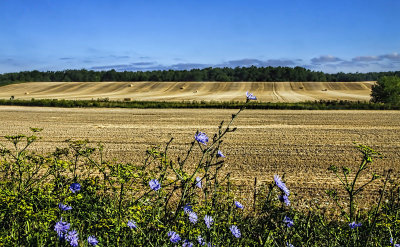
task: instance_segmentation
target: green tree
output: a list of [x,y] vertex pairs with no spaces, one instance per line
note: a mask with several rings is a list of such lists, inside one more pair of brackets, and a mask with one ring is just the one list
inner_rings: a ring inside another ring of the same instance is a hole
[[379,78],[376,84],[372,86],[371,101],[376,103],[378,102],[383,103],[400,104],[400,77],[394,76],[385,76],[380,78]]

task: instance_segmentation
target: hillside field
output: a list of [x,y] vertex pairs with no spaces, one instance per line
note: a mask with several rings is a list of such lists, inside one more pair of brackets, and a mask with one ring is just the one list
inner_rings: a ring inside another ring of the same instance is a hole
[[9,85],[0,87],[0,98],[7,99],[13,96],[17,99],[29,99],[33,98],[42,99],[102,99],[107,98],[111,100],[162,101],[231,101],[244,101],[244,92],[249,91],[258,97],[258,100],[264,102],[298,102],[320,100],[335,100],[366,101],[370,100],[371,87],[375,82],[30,82]]

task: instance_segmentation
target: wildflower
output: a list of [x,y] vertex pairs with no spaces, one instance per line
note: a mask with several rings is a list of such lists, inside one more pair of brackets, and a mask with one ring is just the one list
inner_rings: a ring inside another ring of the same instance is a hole
[[70,245],[74,247],[78,246],[78,234],[76,230],[72,230],[74,231],[69,231],[65,238],[66,238],[66,239],[70,244]]
[[137,228],[136,223],[135,221],[131,220],[129,220],[127,224],[127,226],[131,229],[136,229]]
[[288,196],[289,196],[289,192],[290,193],[288,188],[287,188],[285,184],[278,175],[274,175],[274,179],[276,184],[278,188]]
[[241,237],[241,233],[240,231],[236,225],[232,225],[229,229],[230,229],[232,233],[236,238],[240,238]]
[[186,204],[183,208],[184,212],[187,214],[191,212],[193,212],[192,206],[191,206],[188,204]]
[[254,96],[251,92],[250,94],[247,90],[246,95],[248,101],[251,100],[257,100],[256,96]]
[[185,240],[182,246],[183,247],[193,247],[193,245],[190,241],[189,243],[189,240]]
[[56,223],[54,229],[57,233],[60,239],[64,238],[64,234],[69,230],[70,226],[70,224],[66,222],[62,222],[62,217],[59,222]]
[[286,242],[286,247],[294,247],[294,245],[290,244],[292,243]]
[[71,210],[73,208],[70,206],[68,206],[61,203],[59,203],[59,208],[63,211]]
[[199,235],[197,238],[197,240],[199,244],[199,245],[204,246],[206,243],[203,238]]
[[159,190],[161,187],[161,186],[158,180],[156,179],[152,179],[149,183],[150,188],[155,191]]
[[363,224],[359,223],[353,222],[349,224],[349,227],[352,229],[354,229],[359,227]]
[[75,193],[80,191],[81,189],[81,185],[78,183],[72,183],[69,188],[72,193]]
[[400,247],[400,244],[395,244],[393,243],[393,239],[391,236],[390,240],[390,244],[395,247]]
[[226,157],[219,149],[217,152],[217,157],[225,158]]
[[98,244],[98,241],[95,236],[89,236],[87,240],[90,245],[95,246]]
[[201,178],[200,177],[196,177],[196,186],[201,189],[202,187]]
[[205,215],[204,220],[207,227],[207,228],[211,229],[210,228],[213,223],[214,222],[212,217],[207,215]]
[[196,213],[194,212],[190,212],[188,213],[189,219],[189,221],[194,224],[197,222],[198,218]]
[[198,132],[195,136],[195,140],[202,144],[207,145],[207,143],[209,140],[208,136],[204,133],[202,132]]
[[288,227],[292,227],[294,224],[293,220],[289,217],[285,216],[283,221],[286,225]]
[[240,203],[241,202],[236,201],[234,202],[237,208],[242,209],[245,207]]
[[279,200],[284,203],[288,206],[290,206],[290,201],[287,195],[285,194],[279,196]]
[[179,235],[178,233],[177,235],[177,233],[173,231],[169,231],[168,233],[168,237],[170,237],[170,241],[173,243],[178,243],[181,239]]

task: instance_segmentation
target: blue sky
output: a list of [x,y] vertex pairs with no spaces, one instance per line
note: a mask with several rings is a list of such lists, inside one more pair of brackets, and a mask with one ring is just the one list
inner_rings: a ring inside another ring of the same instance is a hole
[[139,1],[105,0],[0,0],[0,73],[15,72],[27,70],[43,70],[86,69],[103,70],[114,69],[118,71],[129,70],[183,69],[223,66],[233,67],[240,66],[300,66],[319,71],[331,73],[340,72],[400,71],[400,18],[397,14],[400,9],[400,0],[281,0],[277,1],[259,0],[200,1],[188,0],[143,0]]

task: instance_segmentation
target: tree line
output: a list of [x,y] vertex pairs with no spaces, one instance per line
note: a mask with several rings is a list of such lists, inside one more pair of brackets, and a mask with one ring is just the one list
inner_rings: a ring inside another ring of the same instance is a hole
[[319,81],[323,82],[328,81],[336,82],[363,81],[375,81],[384,76],[400,76],[400,71],[382,72],[354,73],[343,73],[343,72],[332,74],[325,73],[318,71],[313,71],[300,67],[262,67],[250,66],[252,67],[220,68],[210,68],[186,70],[128,71],[118,72],[113,69],[106,71],[96,71],[83,69],[79,70],[49,71],[42,72],[37,70],[0,74],[0,85],[2,85],[19,82],[50,82],[54,81],[69,82],[89,82],[112,81],[227,81],[254,81],[258,82],[263,81]]

